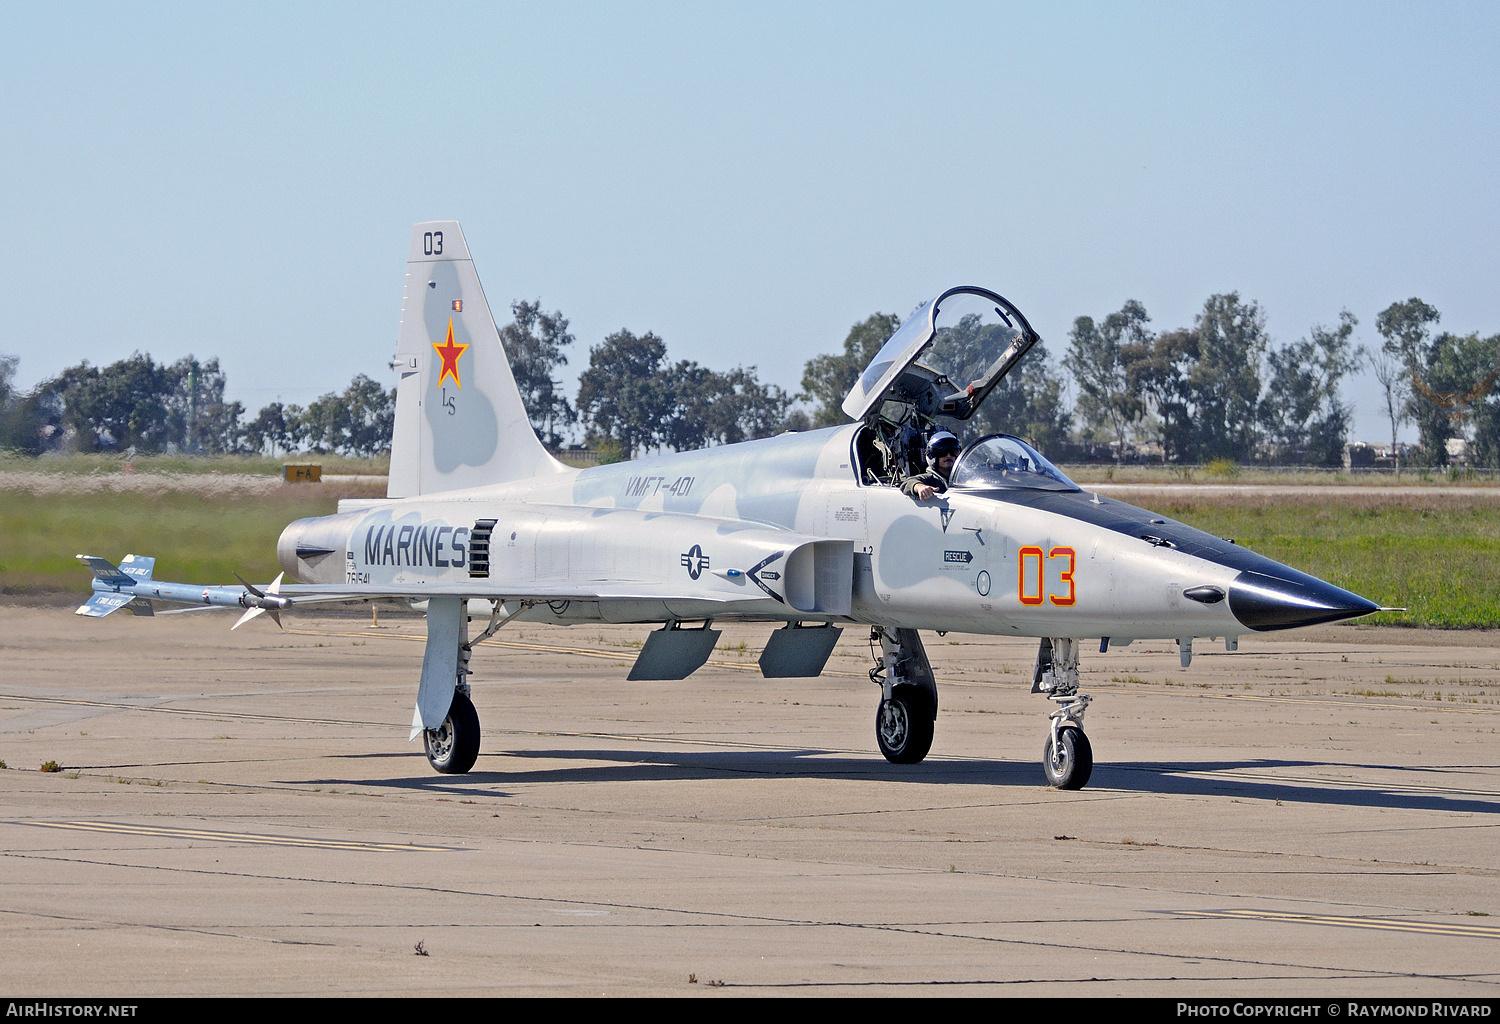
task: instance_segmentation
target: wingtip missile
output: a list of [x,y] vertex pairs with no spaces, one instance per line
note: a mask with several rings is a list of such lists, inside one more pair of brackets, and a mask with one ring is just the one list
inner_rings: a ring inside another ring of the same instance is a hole
[[99,556],[81,554],[76,556],[93,574],[93,596],[76,610],[77,614],[99,618],[126,607],[149,615],[152,599],[202,608],[215,607],[237,607],[248,609],[232,629],[262,612],[268,613],[280,627],[279,612],[291,606],[293,601],[279,594],[284,572],[262,591],[240,578],[241,586],[205,586],[152,579],[155,558],[147,556],[127,555],[120,567]]

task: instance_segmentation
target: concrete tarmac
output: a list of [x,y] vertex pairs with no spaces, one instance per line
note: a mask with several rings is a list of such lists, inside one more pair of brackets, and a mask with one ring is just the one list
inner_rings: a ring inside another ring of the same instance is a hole
[[485,731],[479,763],[469,776],[437,776],[407,737],[422,652],[422,620],[408,613],[289,615],[284,633],[263,619],[232,633],[227,613],[85,620],[64,609],[0,607],[0,996],[20,997],[285,996],[1035,996],[1496,998],[1500,986],[1500,634],[1404,631],[1347,625],[1243,640],[1237,654],[1203,642],[1185,671],[1172,643],[1142,643],[1083,656],[1095,774],[1081,793],[1049,790],[1039,766],[1048,702],[1028,692],[1034,642],[924,634],[943,702],[932,753],[920,766],[887,765],[875,747],[867,630],[848,628],[822,678],[766,681],[754,668],[769,627],[727,627],[712,663],[685,682],[625,682],[647,627],[509,627],[474,653],[474,697]]

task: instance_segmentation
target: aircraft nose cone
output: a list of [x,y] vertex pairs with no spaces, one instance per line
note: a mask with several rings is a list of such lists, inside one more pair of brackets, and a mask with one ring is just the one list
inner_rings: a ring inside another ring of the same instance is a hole
[[1379,606],[1353,593],[1313,577],[1295,572],[1295,578],[1284,578],[1246,570],[1236,577],[1229,590],[1229,608],[1241,623],[1252,630],[1265,631],[1291,628],[1341,620],[1367,614],[1377,610]]

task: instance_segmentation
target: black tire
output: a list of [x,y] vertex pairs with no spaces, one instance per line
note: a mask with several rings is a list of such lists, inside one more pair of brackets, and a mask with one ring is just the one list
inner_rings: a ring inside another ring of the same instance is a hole
[[459,690],[455,692],[448,716],[438,729],[424,731],[424,746],[427,758],[436,771],[443,774],[463,774],[468,772],[476,761],[480,746],[480,725],[477,713],[469,697]]
[[923,760],[929,751],[934,738],[934,719],[925,694],[915,687],[906,685],[894,688],[892,697],[888,700],[882,699],[877,709],[876,724],[877,742],[882,753],[889,762],[897,764],[914,764]]
[[1058,733],[1058,752],[1054,753],[1052,738],[1050,734],[1044,744],[1042,763],[1048,783],[1053,787],[1066,790],[1081,790],[1090,779],[1093,765],[1091,745],[1085,733],[1076,727],[1069,726],[1060,729]]

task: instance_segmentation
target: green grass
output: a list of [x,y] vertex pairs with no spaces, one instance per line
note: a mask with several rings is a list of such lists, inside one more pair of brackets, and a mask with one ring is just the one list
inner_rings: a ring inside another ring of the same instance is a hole
[[1406,468],[1399,475],[1388,471],[1362,470],[1349,471],[1335,468],[1309,467],[1266,467],[1236,464],[1231,460],[1219,459],[1202,466],[1160,465],[1063,464],[1059,468],[1074,482],[1084,487],[1094,484],[1197,484],[1209,486],[1261,484],[1288,486],[1347,486],[1392,488],[1471,487],[1500,487],[1500,472],[1487,467]]
[[293,519],[335,512],[338,494],[305,485],[279,488],[266,495],[240,498],[206,497],[185,489],[147,495],[137,493],[59,494],[40,495],[0,490],[0,594],[25,596],[75,591],[82,599],[89,593],[89,574],[73,556],[80,553],[97,555],[117,563],[125,553],[157,556],[159,578],[180,582],[233,584],[235,571],[253,582],[267,582],[279,572],[274,549],[282,528]]
[[1363,621],[1431,627],[1500,627],[1500,499],[1393,491],[1390,495],[1342,495],[1330,487],[1310,496],[1167,499],[1141,494],[1119,496],[1220,537],[1227,537],[1261,554],[1351,590],[1383,606],[1408,608],[1405,613],[1380,613]]

